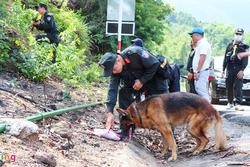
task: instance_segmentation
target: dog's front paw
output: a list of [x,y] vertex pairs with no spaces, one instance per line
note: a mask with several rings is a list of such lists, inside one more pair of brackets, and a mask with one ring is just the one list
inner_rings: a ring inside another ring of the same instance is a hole
[[169,163],[171,161],[173,161],[177,160],[177,155],[174,155],[169,158],[168,159]]

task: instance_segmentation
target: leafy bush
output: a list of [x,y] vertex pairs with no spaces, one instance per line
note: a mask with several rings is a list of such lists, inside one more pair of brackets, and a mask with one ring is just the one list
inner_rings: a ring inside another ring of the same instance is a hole
[[0,4],[0,16],[1,20],[0,21],[0,69],[7,61],[9,56],[8,55],[10,48],[9,44],[9,40],[6,34],[7,26],[6,22],[7,14],[7,10],[6,12],[5,8],[6,10],[7,0],[2,0]]
[[8,60],[9,56],[8,54],[10,49],[9,42],[9,40],[5,33],[6,33],[6,25],[4,21],[0,21],[0,64],[1,66],[5,64]]
[[34,81],[38,82],[42,81],[48,77],[52,72],[55,67],[51,62],[51,59],[53,55],[53,45],[51,45],[47,43],[40,45],[33,43],[34,44],[30,45],[32,49],[27,52],[21,52],[13,53],[11,57],[12,61],[24,76]]
[[[54,45],[44,42],[38,44],[35,40],[34,36],[40,32],[36,30],[31,31],[31,21],[33,18],[37,18],[37,12],[33,8],[37,1],[27,1],[16,0],[12,5],[10,9],[9,15],[5,15],[6,19],[5,24],[0,24],[0,34],[3,35],[6,29],[1,28],[5,26],[14,31],[16,35],[8,38],[6,37],[0,37],[0,48],[1,54],[0,63],[6,61],[8,58],[24,76],[36,82],[44,81],[49,75],[54,75],[67,83],[75,85],[97,80],[99,75],[99,70],[96,65],[92,65],[93,62],[86,64],[87,56],[86,58],[85,53],[88,48],[89,35],[87,26],[84,22],[84,17],[64,6],[60,9],[49,3],[49,0],[42,1],[49,4],[49,13],[52,13],[54,17],[60,32],[60,36],[62,40],[57,49],[57,63],[52,65],[51,61],[53,54]],[[25,2],[25,5],[21,4]],[[10,54],[8,54],[11,48]],[[96,70],[92,72],[91,70]]]

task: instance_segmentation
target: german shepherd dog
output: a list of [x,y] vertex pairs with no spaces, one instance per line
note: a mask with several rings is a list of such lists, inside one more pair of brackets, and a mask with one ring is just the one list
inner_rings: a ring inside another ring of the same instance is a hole
[[177,159],[177,148],[175,140],[173,136],[172,128],[181,125],[187,125],[187,130],[196,141],[197,144],[191,151],[193,155],[196,155],[203,151],[209,141],[207,136],[207,132],[209,128],[214,127],[215,131],[216,144],[214,148],[220,150],[224,149],[226,141],[226,137],[222,127],[222,120],[219,113],[208,101],[197,95],[189,93],[180,92],[176,93],[164,94],[150,97],[143,101],[139,103],[134,102],[125,110],[118,108],[117,111],[124,117],[127,119],[122,119],[120,123],[121,125],[122,131],[127,131],[130,127],[135,126],[140,128],[157,129],[161,134],[163,142],[163,148],[161,156],[164,156],[168,148],[172,150],[172,156],[168,159],[169,161]]

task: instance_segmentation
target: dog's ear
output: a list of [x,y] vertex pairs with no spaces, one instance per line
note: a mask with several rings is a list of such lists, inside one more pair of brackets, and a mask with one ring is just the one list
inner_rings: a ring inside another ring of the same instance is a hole
[[127,111],[120,108],[118,108],[115,110],[123,116],[128,116],[128,112]]

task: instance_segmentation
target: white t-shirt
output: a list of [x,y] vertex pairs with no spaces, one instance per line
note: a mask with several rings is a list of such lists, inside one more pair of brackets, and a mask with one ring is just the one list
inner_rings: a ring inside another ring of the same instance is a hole
[[195,54],[194,56],[192,66],[193,64],[193,70],[196,71],[197,71],[198,65],[200,58],[200,56],[201,54],[206,55],[205,61],[201,69],[199,70],[202,71],[203,71],[209,68],[210,67],[211,55],[211,46],[205,38],[202,38],[202,39],[198,41],[195,49]]

